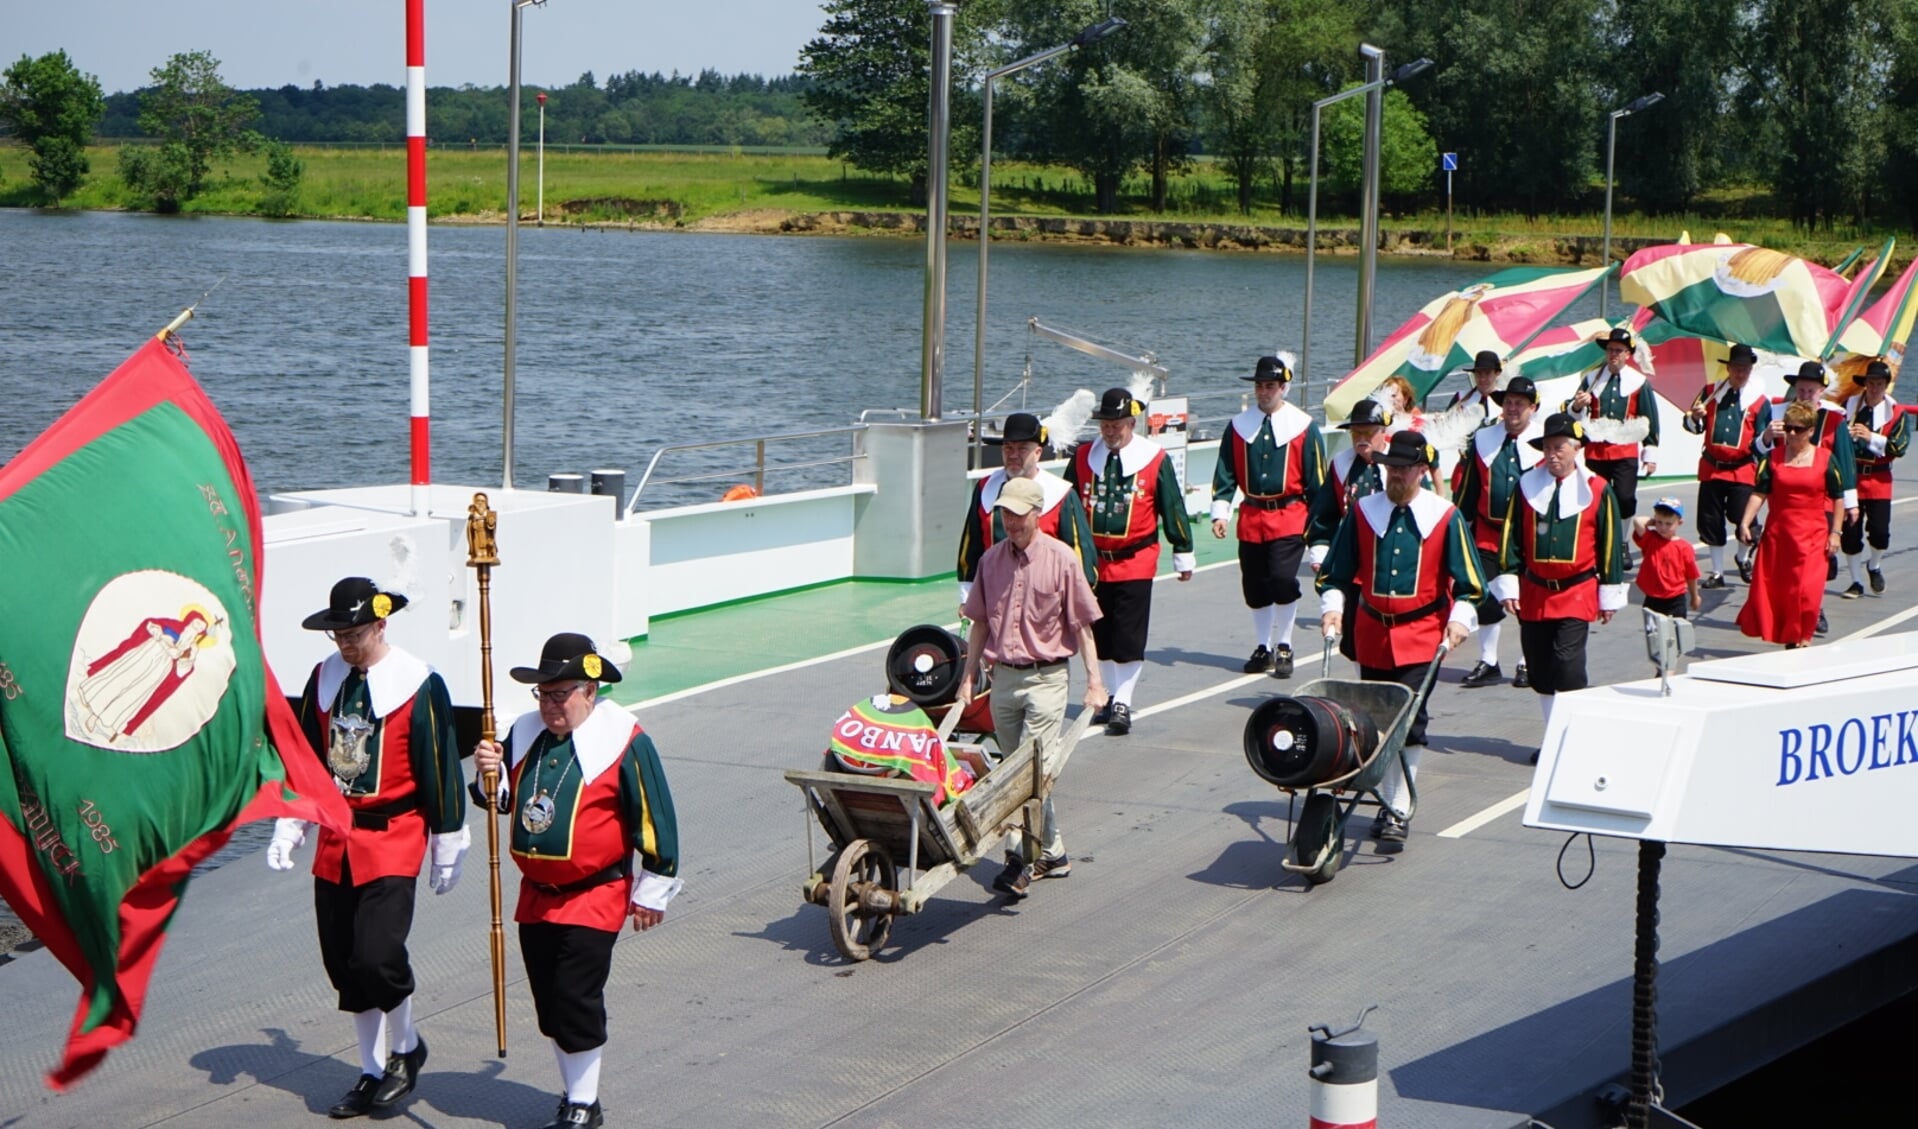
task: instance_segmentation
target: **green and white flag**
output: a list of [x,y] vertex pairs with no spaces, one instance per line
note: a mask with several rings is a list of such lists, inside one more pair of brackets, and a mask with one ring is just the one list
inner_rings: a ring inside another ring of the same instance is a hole
[[227,426],[162,335],[143,347],[0,471],[0,892],[0,896],[79,980],[83,989],[62,1062],[48,1077],[55,1088],[79,1079],[134,1032],[168,925],[193,866],[221,847],[240,823],[286,815],[345,829],[351,817],[303,737],[264,657],[256,620],[260,582],[260,514],[250,478]]

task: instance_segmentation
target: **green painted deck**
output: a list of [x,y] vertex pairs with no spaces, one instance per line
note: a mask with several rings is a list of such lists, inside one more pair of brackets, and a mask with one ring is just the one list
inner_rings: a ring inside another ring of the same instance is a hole
[[[681,613],[652,620],[650,635],[630,641],[634,655],[612,697],[616,702],[629,705],[725,679],[889,641],[906,628],[921,623],[952,624],[957,618],[956,587],[951,573],[937,578],[914,582],[849,581],[737,603]],[[1200,566],[1236,560],[1236,540],[1216,540],[1202,523],[1195,522],[1196,555]],[[1170,571],[1171,553],[1161,552],[1162,573]],[[874,659],[875,678],[882,667]]]

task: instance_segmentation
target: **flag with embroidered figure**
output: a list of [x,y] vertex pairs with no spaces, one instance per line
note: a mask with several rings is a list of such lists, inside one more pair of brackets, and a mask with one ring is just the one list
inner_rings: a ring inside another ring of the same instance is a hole
[[1832,270],[1786,253],[1745,244],[1665,244],[1640,250],[1627,259],[1619,281],[1622,300],[1648,308],[1677,333],[1740,343],[1775,354],[1820,358],[1847,305],[1859,292],[1857,283]]
[[264,657],[257,622],[262,526],[254,488],[229,429],[163,334],[146,344],[0,471],[0,682],[0,896],[81,984],[81,994],[62,1059],[47,1080],[59,1088],[83,1076],[137,1028],[165,934],[192,868],[222,847],[240,823],[284,815],[346,829],[351,814],[305,741]]

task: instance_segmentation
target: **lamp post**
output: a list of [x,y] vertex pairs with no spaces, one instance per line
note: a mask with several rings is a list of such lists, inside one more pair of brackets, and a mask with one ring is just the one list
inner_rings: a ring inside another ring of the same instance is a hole
[[[1316,223],[1321,114],[1324,108],[1362,94],[1368,95],[1415,76],[1434,65],[1430,59],[1422,58],[1396,68],[1389,77],[1383,74],[1363,84],[1315,102],[1312,107],[1311,150],[1309,170],[1307,252],[1304,309],[1300,354],[1300,377],[1302,384],[1302,400],[1309,398],[1309,362],[1316,242]],[[1355,364],[1364,358],[1371,303],[1366,257],[1362,257],[1360,336]],[[1362,187],[1361,205],[1371,221],[1365,226],[1373,233],[1368,245],[1376,244],[1377,185],[1373,184],[1369,193]],[[1361,52],[1366,54],[1370,73],[1375,53],[1382,73],[1382,53],[1369,45],[1361,45]]]
[[978,231],[978,276],[975,325],[974,434],[972,464],[978,466],[983,438],[980,416],[983,410],[983,369],[988,281],[989,209],[994,84],[996,80],[1109,36],[1128,25],[1120,17],[1110,17],[1082,30],[1067,44],[1036,53],[991,71],[983,77],[983,114]]
[[[1610,266],[1610,251],[1614,181],[1614,164],[1617,121],[1621,118],[1646,109],[1663,100],[1663,92],[1654,92],[1635,99],[1624,107],[1610,112],[1608,124],[1607,176],[1602,257],[1602,266]],[[1599,315],[1605,317],[1611,281],[1607,279],[1601,283]]]
[[502,409],[503,415],[503,487],[511,491],[514,481],[513,444],[516,332],[516,280],[519,195],[521,29],[523,8],[534,5],[543,5],[546,0],[511,0],[511,21],[509,59],[509,94],[507,202],[503,385]]
[[921,417],[926,420],[938,420],[942,414],[946,281],[947,169],[953,25],[958,0],[927,0],[932,27],[929,115],[929,158],[927,176],[927,260],[923,307]]
[[543,159],[544,137],[544,111],[547,99],[547,92],[541,91],[535,95],[539,110],[538,119],[536,212],[536,225],[543,227]]

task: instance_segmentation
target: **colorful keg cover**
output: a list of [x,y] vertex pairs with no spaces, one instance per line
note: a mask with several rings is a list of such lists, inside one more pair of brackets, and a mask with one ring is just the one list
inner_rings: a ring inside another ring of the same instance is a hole
[[834,723],[829,744],[830,755],[847,772],[902,777],[938,785],[934,804],[943,806],[949,799],[969,789],[976,782],[970,771],[945,748],[933,723],[924,711],[903,697],[881,694],[852,704]]

